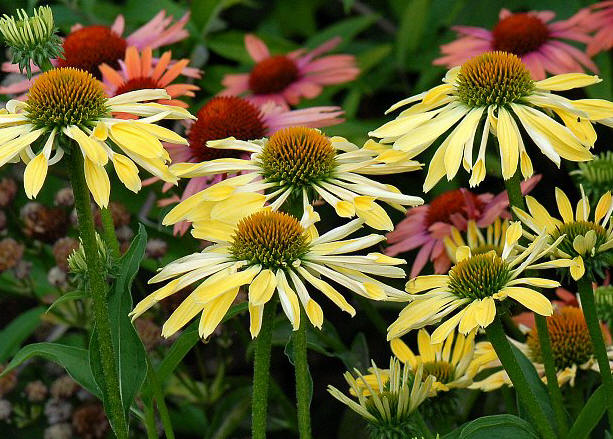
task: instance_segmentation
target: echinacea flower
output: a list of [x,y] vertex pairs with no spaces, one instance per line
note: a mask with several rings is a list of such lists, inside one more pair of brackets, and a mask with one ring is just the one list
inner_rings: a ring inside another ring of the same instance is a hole
[[[198,110],[196,121],[186,121],[188,145],[165,145],[171,156],[173,162],[197,163],[224,158],[240,158],[248,161],[250,152],[208,147],[207,142],[231,137],[239,141],[247,141],[269,136],[281,129],[296,125],[320,128],[334,125],[342,122],[343,111],[337,106],[320,106],[296,110],[289,110],[271,102],[258,106],[242,98],[234,96],[222,96],[213,98]],[[219,182],[226,178],[228,174],[223,173],[191,178],[185,187],[180,199],[182,201],[211,185]],[[188,227],[188,222],[181,222],[174,226],[175,233],[184,234]]]
[[[137,192],[141,186],[137,164],[159,178],[171,182],[176,182],[176,177],[169,172],[167,165],[170,158],[159,140],[177,143],[186,143],[185,139],[171,131],[155,124],[162,119],[184,119],[192,117],[186,110],[178,107],[146,102],[169,97],[164,90],[141,90],[107,98],[100,82],[87,72],[72,68],[59,68],[40,74],[30,89],[25,102],[13,100],[8,102],[4,111],[0,115],[0,166],[20,158],[27,164],[24,175],[24,189],[29,198],[36,197],[43,185],[49,166],[60,161],[66,148],[70,154],[83,154],[86,181],[96,203],[104,208],[109,204],[110,182],[104,166],[111,161],[119,178],[128,189]],[[123,112],[142,118],[134,120],[114,119],[111,112]],[[40,137],[45,141],[37,142]]]
[[580,11],[580,23],[583,32],[595,33],[592,37],[587,46],[587,53],[590,57],[600,52],[608,50],[613,46],[613,1],[608,0],[602,1],[592,5],[587,9]]
[[[613,115],[613,104],[607,101],[595,99],[573,101],[551,93],[586,86],[600,82],[600,78],[580,73],[562,74],[539,81],[533,81],[526,67],[516,55],[497,51],[480,55],[449,71],[442,84],[430,90],[400,101],[391,107],[388,112],[414,102],[419,102],[404,111],[394,120],[383,125],[369,134],[392,144],[394,149],[417,154],[427,149],[438,139],[443,140],[431,160],[423,191],[428,191],[444,176],[451,180],[462,166],[471,173],[470,185],[475,186],[482,182],[486,175],[485,156],[490,131],[498,141],[503,179],[507,180],[514,175],[519,165],[524,179],[533,175],[532,163],[525,146],[519,123],[542,152],[559,167],[562,159],[578,162],[593,159],[591,150],[597,137],[591,121],[609,124]],[[481,139],[477,139],[478,151],[475,161],[473,155],[477,133],[482,129]],[[563,124],[553,118],[558,115]]]
[[[576,377],[581,370],[589,370],[598,371],[598,365],[595,359],[592,343],[586,322],[581,309],[576,307],[564,307],[555,311],[552,316],[547,317],[547,326],[551,342],[551,347],[559,386],[568,383],[574,387]],[[511,339],[510,340],[533,364],[540,377],[545,380],[545,369],[538,334],[535,327],[530,327],[528,331],[526,342],[522,343]],[[501,364],[490,342],[479,342],[476,347],[479,373],[494,368],[499,368]],[[493,373],[485,378],[472,384],[471,388],[487,391],[492,391],[504,385],[513,385],[504,369]],[[611,346],[607,349],[611,352]]]
[[366,420],[374,433],[374,437],[389,437],[385,432],[393,432],[394,436],[403,437],[412,437],[415,431],[415,422],[411,416],[429,396],[436,377],[427,375],[422,366],[412,373],[408,364],[402,365],[398,359],[391,357],[389,369],[380,369],[373,363],[370,375],[364,375],[355,368],[354,373],[346,372],[344,377],[350,387],[351,397],[331,385],[328,386],[328,392],[335,398],[350,408]]
[[424,329],[420,329],[417,336],[418,356],[399,338],[395,338],[390,341],[391,350],[399,360],[408,365],[413,373],[423,367],[425,376],[430,375],[436,378],[432,386],[433,393],[447,392],[453,389],[466,388],[472,384],[472,380],[477,370],[473,365],[475,356],[475,331],[470,332],[467,337],[453,330],[442,343],[433,344],[429,333]]
[[249,73],[239,74],[228,74],[223,78],[222,83],[225,88],[221,93],[225,95],[244,95],[253,102],[260,104],[271,101],[283,106],[298,104],[302,98],[312,99],[322,92],[323,86],[339,84],[351,81],[357,77],[360,71],[353,55],[342,54],[322,56],[336,47],[341,41],[341,37],[333,38],[311,51],[300,49],[284,55],[272,55],[264,42],[252,34],[247,34],[245,38],[245,47],[255,64]]
[[179,84],[172,83],[181,73],[189,63],[188,59],[178,60],[170,67],[171,51],[164,52],[157,62],[153,63],[151,46],[144,48],[140,56],[136,47],[132,46],[126,49],[125,59],[120,60],[120,68],[116,70],[104,62],[99,66],[106,92],[111,97],[131,91],[145,89],[164,89],[171,98],[170,100],[157,100],[161,104],[172,105],[187,108],[188,104],[176,98],[183,96],[194,97],[194,92],[200,89],[197,85],[183,83]]
[[504,243],[503,239],[510,224],[508,220],[497,219],[483,231],[479,228],[474,220],[469,220],[466,230],[466,240],[463,235],[457,228],[453,227],[449,236],[445,237],[444,242],[447,254],[453,264],[457,263],[456,254],[459,247],[468,246],[473,254],[480,254],[495,251],[497,255],[501,256],[504,248]]
[[569,172],[578,186],[582,186],[590,201],[596,202],[600,197],[613,188],[613,151],[605,151],[593,157],[594,159],[588,162],[578,164],[578,168]]
[[42,6],[34,10],[33,16],[29,18],[24,9],[17,10],[17,19],[4,15],[0,20],[0,31],[6,43],[11,49],[12,63],[17,65],[21,72],[26,71],[27,75],[31,78],[31,64],[41,67],[49,64],[49,59],[58,57],[62,54],[61,40],[56,34],[56,29],[51,8],[47,6]]
[[[200,337],[206,338],[213,332],[235,299],[241,286],[249,285],[250,332],[253,337],[258,336],[261,326],[264,306],[272,300],[275,292],[294,330],[300,326],[300,307],[303,307],[312,325],[321,329],[324,317],[322,308],[309,294],[307,285],[311,286],[353,317],[355,310],[335,288],[323,278],[329,279],[357,294],[375,300],[406,300],[406,294],[370,276],[404,278],[404,271],[396,266],[405,262],[377,253],[358,255],[352,254],[386,239],[376,234],[350,239],[344,239],[362,227],[363,221],[356,219],[319,237],[312,225],[318,218],[309,206],[305,206],[305,213],[300,221],[289,214],[260,209],[264,202],[264,196],[256,193],[243,193],[236,197],[227,198],[221,203],[201,203],[196,212],[199,217],[194,223],[194,235],[214,243],[201,252],[184,257],[164,267],[150,282],[170,281],[137,304],[131,314],[135,319],[160,300],[196,282],[203,280],[173,313],[163,326],[162,336],[171,336],[198,314],[202,313],[199,328]],[[223,186],[209,188],[204,191],[216,200],[223,195]],[[227,179],[219,185],[230,185]],[[244,176],[237,176],[235,180],[244,180]]]
[[[402,194],[395,186],[377,182],[365,176],[392,174],[420,169],[421,165],[405,153],[396,151],[370,140],[362,149],[340,137],[327,137],[317,129],[298,126],[278,130],[270,138],[251,141],[240,141],[234,138],[207,142],[209,148],[226,149],[251,153],[250,159],[223,158],[195,164],[179,163],[173,165],[172,172],[179,176],[189,178],[231,173],[242,173],[250,178],[245,185],[233,189],[237,195],[266,191],[266,198],[273,210],[278,210],[289,200],[302,200],[302,205],[309,205],[319,195],[325,202],[333,206],[339,216],[347,218],[357,216],[377,230],[391,230],[393,226],[391,219],[377,201],[382,201],[402,211],[405,205],[414,206],[424,202],[421,198]],[[197,193],[179,204],[165,218],[165,224],[172,224],[184,220],[194,221],[189,216],[197,210],[203,198]]]
[[[411,269],[411,278],[418,276],[429,260],[433,262],[435,274],[445,273],[449,269],[451,262],[444,245],[445,238],[451,235],[452,226],[461,231],[466,231],[468,221],[474,220],[478,227],[486,227],[493,223],[496,218],[510,219],[510,214],[507,209],[509,203],[506,191],[502,192],[495,196],[490,193],[477,194],[462,188],[445,192],[426,204],[408,209],[405,219],[396,224],[394,230],[387,235],[388,246],[384,253],[393,256],[419,248]],[[527,194],[538,182],[541,176],[535,176],[521,184],[522,193]]]
[[[101,25],[84,26],[76,25],[71,29],[71,33],[63,39],[63,58],[52,59],[51,63],[58,67],[72,67],[89,72],[96,78],[101,79],[99,66],[105,63],[115,69],[120,67],[119,61],[124,58],[126,49],[131,46],[141,49],[148,47],[154,49],[170,45],[188,37],[188,33],[184,28],[189,20],[189,12],[173,24],[173,16],[166,16],[166,12],[162,10],[147,23],[126,37],[121,36],[124,32],[125,22],[123,16],[119,15],[110,27]],[[30,80],[26,79],[0,88],[0,94],[19,95],[27,91],[35,80],[35,76]],[[2,71],[10,73],[19,73],[18,65],[10,63],[2,63]],[[199,78],[200,70],[188,67],[183,70],[184,75]],[[32,66],[32,72],[39,72],[38,68]]]
[[465,26],[456,26],[452,28],[460,36],[457,40],[441,46],[442,57],[434,60],[434,65],[443,65],[449,68],[462,64],[472,57],[491,51],[503,51],[514,54],[521,58],[535,81],[545,79],[547,73],[556,74],[583,72],[585,68],[597,74],[598,68],[585,53],[564,41],[590,43],[591,37],[580,23],[589,16],[585,11],[567,20],[552,22],[556,15],[551,11],[532,11],[524,13],[512,13],[506,9],[502,9],[499,14],[499,21],[491,31],[484,28]]
[[509,297],[536,313],[546,316],[551,315],[553,311],[550,301],[541,293],[529,287],[546,288],[554,288],[560,285],[557,281],[534,277],[520,277],[526,270],[568,266],[568,260],[554,260],[543,263],[534,263],[539,259],[548,254],[559,244],[561,238],[550,244],[547,236],[539,236],[525,248],[518,247],[518,241],[522,234],[521,222],[514,222],[506,231],[504,238],[504,248],[501,256],[494,251],[473,255],[468,247],[459,247],[456,256],[457,263],[449,270],[448,275],[434,275],[418,276],[407,283],[406,289],[412,296],[409,303],[400,313],[399,318],[388,327],[388,340],[399,337],[412,330],[442,322],[432,334],[432,343],[441,343],[456,326],[461,334],[466,335],[478,327],[485,328],[491,324],[497,313],[498,306],[505,306],[504,301]]
[[[553,253],[552,257],[567,259],[569,263],[571,276],[575,280],[582,278],[586,273],[591,281],[598,275],[604,278],[604,269],[609,267],[613,253],[613,224],[611,217],[613,210],[613,203],[611,192],[606,192],[598,201],[594,214],[594,219],[590,220],[590,204],[583,191],[574,213],[569,199],[561,189],[555,188],[555,196],[558,209],[561,219],[553,217],[542,204],[532,197],[526,197],[526,203],[529,213],[516,207],[512,208],[519,219],[537,235],[545,234],[551,241],[562,240]],[[525,234],[530,237],[530,233]]]

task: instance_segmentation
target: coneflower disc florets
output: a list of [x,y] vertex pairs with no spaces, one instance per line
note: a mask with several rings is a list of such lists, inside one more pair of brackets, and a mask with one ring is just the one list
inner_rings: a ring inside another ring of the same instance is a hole
[[494,252],[490,252],[485,254],[476,254],[457,263],[449,272],[449,290],[459,297],[473,299],[481,299],[492,296],[500,291],[506,284],[510,277],[510,271],[504,260]]
[[[593,354],[593,350],[590,335],[581,309],[572,307],[564,307],[558,312],[554,313],[551,317],[547,317],[547,325],[551,340],[551,344],[556,368],[562,369],[576,365],[581,365],[587,362]],[[527,342],[533,360],[542,363],[543,361],[538,335],[535,328],[528,335]]]
[[26,101],[28,117],[36,127],[56,127],[60,128],[72,125],[80,125],[96,121],[110,113],[106,102],[107,100],[101,83],[94,78],[90,73],[72,68],[58,68],[44,73],[38,77],[30,89]]
[[260,159],[264,177],[269,181],[281,182],[298,188],[310,187],[315,183],[331,176],[335,165],[335,150],[327,137],[315,129],[304,127],[291,127],[277,131],[269,138],[262,151]]
[[432,361],[430,362],[426,362],[423,364],[425,376],[431,375],[436,377],[436,381],[445,384],[449,382],[454,380],[454,368],[449,362],[445,361]]
[[577,186],[582,185],[587,196],[593,200],[597,201],[601,196],[613,187],[613,151],[606,151],[596,156],[593,160],[582,163],[578,163],[578,169],[570,172],[576,180]]
[[308,245],[304,229],[298,221],[293,216],[283,213],[271,211],[254,213],[238,223],[235,234],[233,237],[230,251],[236,260],[247,261],[254,265],[259,264],[266,268],[279,268],[289,266],[308,251]]
[[479,107],[491,105],[501,106],[517,101],[521,98],[530,94],[534,88],[534,83],[527,68],[516,55],[499,51],[485,53],[471,59],[463,64],[457,76],[457,90],[461,101],[472,107]]
[[564,235],[566,236],[559,245],[558,248],[569,255],[575,256],[579,254],[574,246],[575,239],[579,236],[585,237],[589,232],[593,232],[596,238],[596,240],[593,246],[594,249],[599,247],[607,241],[607,232],[605,228],[600,225],[590,221],[584,221],[580,220],[561,224],[552,234],[552,239],[555,240]]

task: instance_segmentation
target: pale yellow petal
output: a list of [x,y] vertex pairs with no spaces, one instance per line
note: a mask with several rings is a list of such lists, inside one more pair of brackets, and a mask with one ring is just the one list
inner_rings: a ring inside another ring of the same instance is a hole
[[36,197],[43,185],[47,174],[48,166],[48,160],[42,152],[27,164],[24,174],[24,187],[27,197],[31,199]]

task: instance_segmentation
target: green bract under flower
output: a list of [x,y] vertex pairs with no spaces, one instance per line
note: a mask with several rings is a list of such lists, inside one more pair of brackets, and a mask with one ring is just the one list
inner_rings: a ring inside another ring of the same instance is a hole
[[254,265],[259,264],[267,268],[278,268],[290,265],[308,251],[308,244],[304,233],[304,229],[298,221],[293,217],[284,213],[274,212],[260,212],[243,219],[238,225],[231,246],[230,251],[238,261],[249,261]]
[[583,163],[578,164],[579,169],[570,172],[578,184],[583,186],[586,194],[594,203],[603,195],[613,187],[613,151],[607,151],[596,156],[593,160]]
[[48,60],[57,58],[62,55],[62,41],[56,34],[52,12],[50,6],[42,6],[34,12],[34,17],[29,17],[23,9],[17,11],[17,19],[5,15],[0,20],[0,32],[4,38],[7,45],[11,47],[12,57],[12,62],[19,65],[21,71],[26,70],[28,77],[31,77],[30,61],[40,67],[50,65]]
[[504,260],[494,252],[489,252],[485,254],[476,254],[470,258],[465,259],[457,263],[449,272],[449,288],[456,296],[465,298],[476,299],[481,299],[492,296],[504,288],[510,277],[510,270]]
[[462,65],[457,78],[458,95],[461,101],[472,107],[477,107],[489,105],[504,105],[519,101],[522,97],[527,96],[534,90],[535,86],[526,67],[517,56],[504,52],[489,52],[471,59]]

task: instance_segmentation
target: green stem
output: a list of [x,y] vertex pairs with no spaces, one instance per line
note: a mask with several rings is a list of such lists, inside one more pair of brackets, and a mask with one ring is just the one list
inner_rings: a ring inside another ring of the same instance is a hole
[[115,258],[119,258],[121,255],[119,242],[116,235],[115,230],[114,224],[111,212],[108,208],[100,208],[101,215],[101,219],[103,231],[103,236],[104,240],[111,250]]
[[501,387],[501,391],[506,409],[507,414],[517,415],[516,398],[513,389],[514,388],[504,385]]
[[107,299],[108,286],[103,275],[104,271],[100,260],[90,200],[90,194],[85,179],[83,159],[79,148],[75,148],[69,158],[71,168],[70,173],[71,183],[73,189],[81,239],[87,263],[88,285],[89,293],[93,300],[93,315],[101,358],[104,385],[107,402],[106,408],[109,418],[114,420],[113,427],[118,438],[123,439],[128,437],[128,425],[121,401],[118,371],[114,360],[115,356],[112,341]]
[[514,339],[522,342],[525,341],[525,336],[518,327],[513,320],[509,314],[505,313],[501,318],[507,333]]
[[413,414],[413,417],[421,433],[425,439],[434,439],[435,437],[434,435],[421,415],[417,409]]
[[606,390],[606,401],[609,423],[609,428],[613,428],[613,379],[600,324],[596,310],[592,282],[587,276],[584,276],[577,281],[579,296],[580,294],[581,304],[592,342],[593,348],[599,367],[602,383]]
[[301,439],[311,439],[311,433],[310,410],[312,386],[308,364],[307,351],[307,329],[309,322],[303,308],[301,308],[300,323],[299,329],[293,333],[294,364],[295,368],[296,386],[297,409],[298,427]]
[[506,337],[502,323],[498,315],[496,315],[492,323],[485,328],[487,336],[495,350],[504,368],[512,382],[516,392],[524,404],[529,415],[533,420],[533,423],[544,439],[555,438],[556,436],[547,417],[543,411],[530,387],[512,350],[510,343]]
[[145,407],[144,412],[144,424],[147,436],[147,439],[155,439],[158,437],[153,406],[149,407]]
[[564,407],[562,393],[558,383],[557,374],[550,337],[548,330],[546,318],[540,314],[534,313],[540,348],[545,369],[545,373],[547,378],[547,384],[559,432],[561,437],[565,436],[569,429],[567,417]]
[[[148,353],[146,357],[148,370],[148,378],[151,384],[152,391],[158,410],[165,434],[167,439],[173,439],[175,438],[171,420],[169,414],[165,401],[164,395],[154,367],[152,364]],[[153,411],[153,404],[151,408]]]
[[272,334],[276,309],[276,302],[271,299],[264,307],[262,325],[259,333],[255,341],[254,368],[252,399],[252,439],[266,439],[267,412],[269,381],[269,374],[271,355]]

